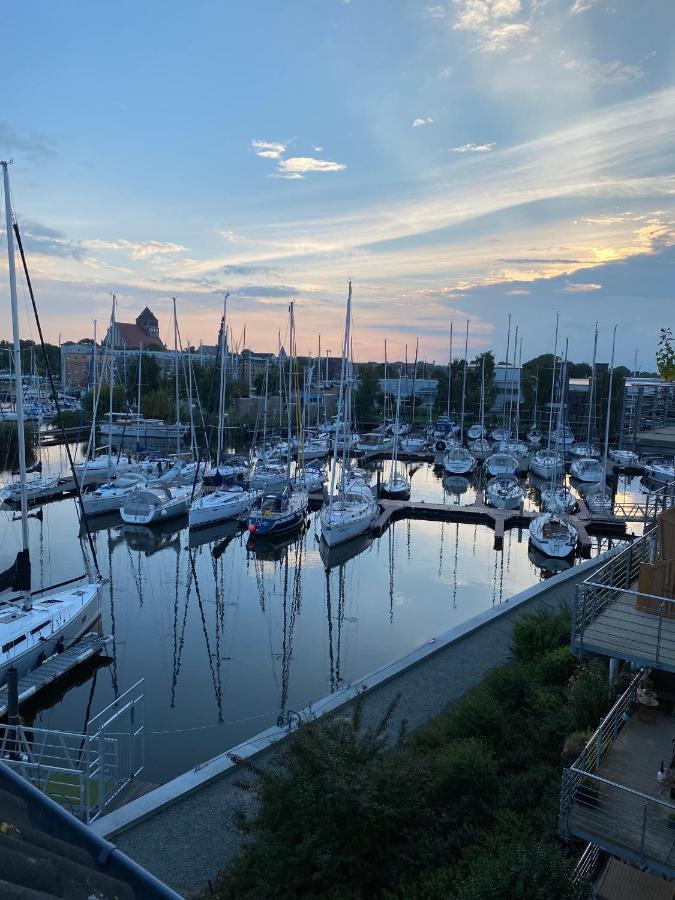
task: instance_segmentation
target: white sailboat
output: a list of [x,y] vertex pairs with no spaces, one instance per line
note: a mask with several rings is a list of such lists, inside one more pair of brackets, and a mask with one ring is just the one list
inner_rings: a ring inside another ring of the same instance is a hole
[[485,356],[483,355],[481,367],[481,386],[480,409],[480,423],[476,426],[472,426],[467,433],[470,440],[469,448],[473,457],[478,461],[485,461],[492,453],[492,448],[487,436],[487,430],[485,426]]
[[410,497],[411,486],[410,481],[403,470],[399,469],[398,453],[400,437],[400,431],[399,426],[400,420],[401,378],[399,373],[399,379],[396,405],[394,429],[394,440],[391,461],[391,468],[388,477],[382,484],[380,490],[383,496],[395,499],[406,499]]
[[459,441],[458,445],[447,450],[443,459],[443,465],[445,472],[451,475],[465,475],[470,473],[476,468],[476,461],[470,450],[462,446],[464,441],[464,431],[466,384],[468,361],[468,344],[469,320],[467,320],[466,326],[465,349],[463,375]]
[[529,458],[529,470],[536,476],[546,481],[552,482],[556,478],[564,474],[565,468],[564,458],[558,450],[551,448],[553,432],[553,415],[555,392],[559,318],[557,313],[556,319],[551,390],[549,408],[549,418],[546,448],[538,450]]
[[576,548],[578,540],[578,533],[575,527],[560,514],[552,512],[544,512],[529,523],[529,541],[546,556],[557,558],[565,558],[573,554]]
[[221,485],[216,491],[193,500],[188,513],[189,528],[203,527],[240,516],[249,510],[250,506],[262,495],[254,490],[246,490],[240,485],[222,483],[225,473],[233,467],[229,466],[222,467],[222,459],[227,382],[227,304],[228,294],[226,291],[224,299],[220,347],[220,374],[216,460],[215,470],[210,471],[213,476],[218,475]]
[[[84,634],[90,630],[100,615],[98,583],[84,583],[69,590],[54,592],[47,590],[34,599],[31,593],[31,564],[30,560],[26,484],[26,464],[24,431],[19,423],[17,430],[22,538],[22,547],[13,566],[1,574],[2,589],[11,589],[19,593],[0,603],[0,684],[6,681],[8,667],[13,666],[17,669],[19,677],[30,671],[61,648],[71,646]],[[13,338],[14,374],[15,379],[17,422],[23,423],[23,389],[15,266],[13,221],[7,161],[0,162],[3,172],[6,221],[6,234]]]
[[518,480],[514,475],[508,474],[498,475],[488,481],[485,491],[487,501],[496,508],[503,509],[515,509],[519,507],[524,498],[524,491]]
[[[338,434],[336,430],[334,438],[333,460],[329,498],[323,505],[320,514],[321,533],[324,541],[330,547],[343,543],[369,530],[379,514],[379,507],[367,483],[350,475],[348,467],[348,453],[345,448],[342,452],[342,469],[339,485],[336,485],[336,476],[338,452]],[[350,360],[350,341],[352,286],[350,281],[347,301],[338,408],[338,421],[343,421],[343,436],[350,434],[352,374]]]
[[306,519],[309,503],[308,492],[302,488],[294,490],[291,481],[291,458],[293,381],[295,350],[295,335],[294,302],[289,304],[289,367],[286,406],[287,410],[287,444],[288,448],[285,477],[286,486],[280,491],[265,494],[251,507],[248,517],[248,530],[251,535],[270,538],[289,533],[300,528]]

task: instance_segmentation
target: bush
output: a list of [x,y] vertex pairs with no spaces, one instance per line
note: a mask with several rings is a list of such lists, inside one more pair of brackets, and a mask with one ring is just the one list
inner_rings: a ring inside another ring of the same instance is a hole
[[548,897],[558,900],[581,900],[588,897],[588,884],[571,882],[573,863],[559,846],[551,842],[514,841],[488,848],[474,858],[464,878],[458,880],[449,896],[454,900],[503,900],[508,897],[520,900],[541,900]]
[[[2,468],[18,469],[19,464],[18,439],[17,422],[0,422],[0,459],[2,459]],[[26,461],[29,466],[34,462],[35,457],[34,453],[35,433],[32,425],[24,422],[24,436],[26,452]]]
[[607,711],[610,697],[607,668],[600,660],[584,664],[570,680],[568,688],[568,693],[575,729],[582,730],[596,727]]
[[571,622],[570,616],[565,606],[555,610],[543,607],[535,611],[522,616],[514,625],[512,635],[513,643],[512,648],[514,657],[517,661],[528,664],[560,646],[569,646]]
[[[54,428],[60,428],[62,424],[65,429],[75,428],[80,426],[85,427],[85,417],[82,411],[76,410],[62,410],[60,419],[58,414],[52,418],[51,423]],[[86,421],[90,421],[90,418]]]

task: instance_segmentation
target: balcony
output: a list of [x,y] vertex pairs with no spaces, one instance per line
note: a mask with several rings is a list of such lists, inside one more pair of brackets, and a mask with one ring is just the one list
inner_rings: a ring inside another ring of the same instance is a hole
[[[645,720],[638,696],[648,672],[642,669],[633,679],[628,689],[615,704],[572,766],[564,770],[561,790],[560,831],[564,838],[576,838],[596,844],[608,852],[670,878],[675,878],[675,801],[671,800],[671,785],[675,785],[675,772],[671,775],[668,768],[673,752],[674,720],[659,713],[658,717]],[[663,781],[656,778],[663,760],[665,769]]]
[[647,666],[675,673],[675,562],[672,545],[673,509],[659,515],[659,525],[614,556],[589,579],[578,586],[573,617],[571,642],[573,651],[578,655],[594,654],[628,660],[637,666]]

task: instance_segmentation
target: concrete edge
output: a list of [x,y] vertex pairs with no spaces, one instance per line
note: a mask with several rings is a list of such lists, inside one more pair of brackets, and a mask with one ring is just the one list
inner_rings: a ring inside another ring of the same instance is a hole
[[[544,595],[561,584],[576,579],[579,574],[601,564],[618,551],[614,548],[597,557],[586,560],[546,581],[537,583],[502,602],[500,606],[486,610],[424,643],[402,657],[385,664],[372,672],[311,704],[299,712],[301,720],[314,719],[337,711],[362,694],[379,687],[408,669],[412,668],[470,634],[481,629],[496,619],[508,614],[533,599]],[[230,758],[230,753],[242,758],[252,759],[273,745],[283,743],[301,722],[295,721],[281,727],[273,726],[195,767],[90,824],[90,828],[99,835],[110,838],[132,827],[238,767]]]

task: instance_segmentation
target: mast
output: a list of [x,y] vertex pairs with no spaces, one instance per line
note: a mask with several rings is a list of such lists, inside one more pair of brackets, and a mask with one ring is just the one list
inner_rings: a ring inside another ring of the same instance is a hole
[[395,419],[394,441],[392,451],[392,472],[389,480],[392,480],[397,474],[398,464],[399,431],[400,404],[401,400],[401,374],[399,373]]
[[268,392],[269,370],[269,356],[267,356],[265,364],[264,384],[265,396],[263,414],[263,447],[262,452],[264,457],[267,450],[267,431],[268,409]]
[[466,325],[465,348],[462,393],[460,432],[460,445],[463,445],[464,433],[465,398],[466,392],[467,365],[468,363],[468,346],[469,324],[469,319],[467,319]]
[[[94,336],[93,359],[93,391],[92,428],[90,436],[90,444],[95,442],[96,424],[96,418],[98,402],[97,385],[97,322],[94,318]],[[89,453],[91,448],[89,448],[86,459],[89,459]],[[84,484],[84,475],[81,483]]]
[[553,414],[553,408],[555,396],[555,378],[558,340],[559,318],[559,313],[556,313],[556,321],[554,345],[553,363],[551,387],[549,417],[547,449],[551,449],[551,441]]
[[[346,414],[344,416],[345,396],[346,357],[349,344],[350,321],[351,315],[352,284],[350,279],[349,284],[345,321],[345,328],[343,340],[340,385],[336,425],[334,430],[333,451],[333,465],[331,471],[331,479],[329,499],[329,517],[332,510],[334,499],[339,437],[339,424],[342,426],[344,444],[347,445],[348,424]],[[344,486],[344,471],[341,481]]]
[[537,413],[538,397],[539,375],[539,367],[537,367],[535,378],[534,408],[533,415],[533,423],[532,427],[536,430],[537,424]]
[[25,436],[24,431],[22,369],[20,347],[20,340],[14,252],[14,240],[13,221],[7,162],[2,160],[5,201],[6,229],[13,338],[15,386],[15,404],[17,416],[17,437],[19,461],[21,519],[22,529],[22,551],[27,565],[28,585],[21,592],[23,607],[27,610],[31,608],[30,582],[30,567],[26,478]]
[[609,435],[610,425],[612,394],[613,376],[616,334],[617,325],[615,324],[613,330],[612,350],[610,363],[608,392],[604,447],[603,458],[603,486],[602,495],[604,500],[606,491],[608,456]]
[[224,298],[220,348],[221,358],[218,419],[216,469],[220,467],[223,444],[224,410],[224,401],[226,381],[227,328],[227,301],[229,293],[225,292]]
[[383,413],[384,425],[386,426],[387,419],[388,397],[388,369],[387,346],[387,341],[385,338],[384,345],[384,380],[385,384],[383,405],[384,409]]
[[[509,382],[509,398],[508,407],[507,430],[507,441],[512,441],[513,407],[513,385]],[[513,348],[513,374],[515,377],[516,362],[517,348],[518,342],[519,326],[517,325],[515,329]],[[508,357],[507,359],[507,366],[508,364]],[[509,370],[507,368],[507,375]]]
[[138,453],[140,446],[140,430],[141,408],[141,392],[142,382],[141,378],[142,368],[142,344],[139,348],[138,371],[137,400],[137,414],[136,445],[136,452]]
[[416,384],[416,377],[418,360],[419,340],[417,336],[416,341],[416,345],[414,363],[412,382],[412,391],[411,402],[412,406],[411,423],[414,427],[415,417],[415,408],[416,394],[415,390]]
[[484,426],[484,420],[485,404],[484,400],[485,386],[485,352],[482,356],[481,377],[481,389],[480,412],[481,436],[481,442],[483,441],[485,429]]
[[108,440],[108,472],[110,475],[110,467],[112,456],[112,436],[113,414],[114,369],[114,344],[115,322],[116,296],[113,292],[112,297],[112,305],[109,336],[109,349],[110,359],[109,382],[109,411]]
[[[511,312],[508,315],[507,341],[506,356],[506,367],[504,375],[504,392],[502,412],[502,431],[506,433],[506,393],[509,388],[508,382],[509,364],[510,341],[511,325]],[[510,438],[509,434],[506,439]]]
[[289,482],[290,477],[292,450],[292,415],[291,406],[292,384],[294,349],[294,301],[291,301],[289,308],[289,340],[290,344],[288,357],[289,361],[288,386],[287,407],[287,454],[286,477]]
[[450,326],[449,355],[448,374],[447,412],[448,419],[450,415],[451,385],[452,381],[453,344],[453,324],[451,321]]
[[180,426],[179,403],[179,365],[178,342],[178,331],[176,307],[176,300],[174,296],[173,301],[174,333],[175,378],[175,391],[176,443],[177,463],[180,457]]
[[598,323],[596,322],[595,326],[592,371],[590,380],[589,393],[588,424],[587,422],[587,445],[590,452],[591,447],[592,424],[594,400],[595,375],[598,337]]

